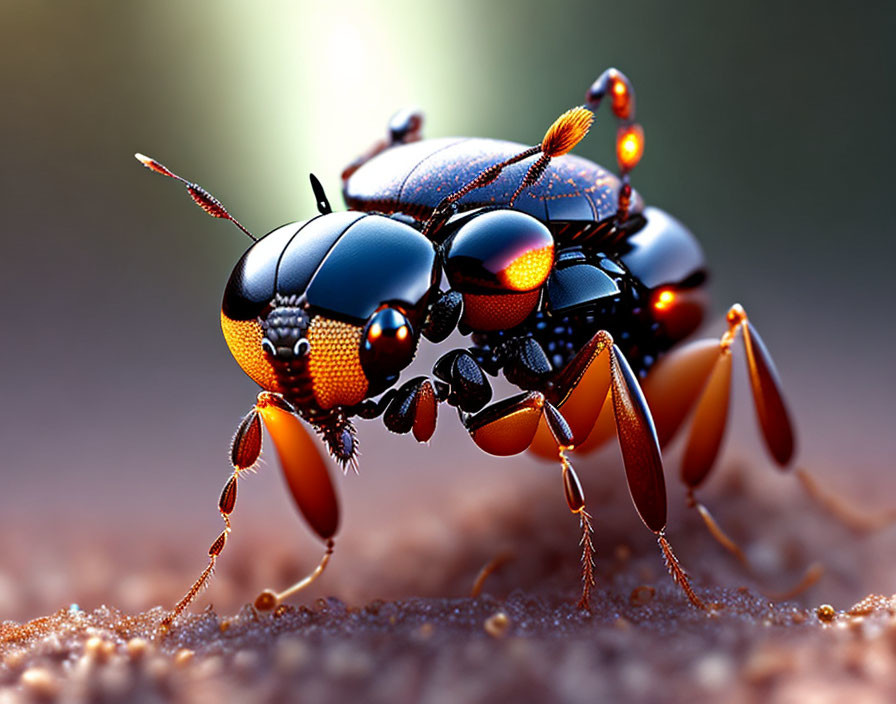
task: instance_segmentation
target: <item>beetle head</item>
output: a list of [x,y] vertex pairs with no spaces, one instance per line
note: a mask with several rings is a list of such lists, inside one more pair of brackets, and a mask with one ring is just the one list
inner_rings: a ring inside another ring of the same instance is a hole
[[280,392],[302,411],[309,413],[353,405],[388,388],[413,358],[438,273],[434,245],[408,225],[383,217],[354,212],[325,213],[309,221],[280,227],[252,245],[236,266],[226,289],[222,309],[222,326],[231,350],[243,370],[264,388]]

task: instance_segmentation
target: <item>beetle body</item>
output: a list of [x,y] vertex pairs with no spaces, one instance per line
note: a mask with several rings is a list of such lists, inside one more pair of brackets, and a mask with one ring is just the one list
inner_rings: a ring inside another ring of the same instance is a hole
[[[473,441],[489,454],[510,455],[529,450],[560,463],[565,497],[582,530],[583,607],[587,609],[594,581],[590,516],[569,452],[591,450],[608,437],[599,416],[615,426],[631,495],[642,520],[655,535],[671,572],[693,605],[703,608],[665,538],[666,491],[660,450],[695,408],[681,473],[690,497],[714,464],[726,423],[733,341],[742,337],[760,426],[772,456],[784,467],[793,455],[793,432],[772,360],[740,305],[731,306],[722,339],[676,346],[697,328],[705,312],[705,263],[696,239],[681,223],[657,208],[647,207],[630,185],[629,174],[643,153],[643,131],[634,121],[634,93],[626,76],[610,68],[589,88],[585,105],[562,114],[534,147],[475,137],[420,140],[421,115],[401,112],[390,124],[388,137],[343,171],[343,192],[350,211],[334,214],[318,181],[311,176],[320,215],[278,228],[253,243],[236,265],[225,290],[221,314],[223,333],[238,364],[263,390],[232,440],[232,472],[218,503],[226,528],[209,550],[210,564],[162,625],[167,629],[206,583],[230,531],[238,477],[260,457],[262,423],[267,427],[299,510],[328,548],[312,574],[282,593],[264,592],[255,605],[267,610],[317,577],[329,561],[338,524],[338,506],[325,459],[304,434],[309,424],[344,468],[358,456],[353,420],[381,417],[387,429],[426,442],[435,432],[439,404],[454,406]],[[584,137],[605,97],[617,119],[618,176],[569,151]],[[470,337],[467,346],[445,351],[432,368],[432,375],[400,381],[423,339],[439,345],[455,330]],[[149,158],[137,155],[145,167],[183,182],[192,198],[209,214],[231,220],[255,241],[213,196]],[[501,374],[523,393],[493,403],[489,377]]]
[[[345,180],[343,191],[347,205],[354,210],[404,214],[425,222],[445,194],[456,191],[484,169],[504,161],[526,149],[525,145],[494,139],[460,138],[443,138],[417,141],[387,149],[362,165]],[[621,183],[618,177],[587,159],[569,154],[554,158],[539,181],[521,194],[512,207],[547,223],[560,244],[600,235],[610,228],[617,211]],[[529,165],[521,162],[507,167],[494,182],[470,193],[458,201],[458,212],[491,206],[507,206]],[[632,213],[640,212],[643,206],[640,196],[635,194],[631,208]]]
[[[569,154],[553,159],[539,182],[509,202],[526,170],[525,162],[509,166],[494,182],[461,198],[456,204],[459,214],[484,208],[512,208],[545,222],[556,243],[555,268],[546,284],[540,306],[519,332],[535,338],[544,348],[555,371],[561,369],[599,329],[610,331],[638,373],[643,376],[657,357],[696,329],[703,317],[706,300],[703,289],[706,276],[703,254],[694,236],[676,220],[657,208],[645,208],[641,196],[633,191],[627,219],[617,218],[621,180],[606,169],[584,158]],[[343,195],[350,208],[401,214],[423,224],[445,194],[457,190],[483,170],[525,150],[525,145],[493,139],[449,138],[416,141],[385,150],[352,172],[344,182]],[[502,322],[502,318],[483,315],[498,329],[483,330],[467,317],[461,329],[476,332],[477,360],[488,368],[496,368],[495,349],[519,321]],[[675,304],[655,306],[663,292],[673,293]]]

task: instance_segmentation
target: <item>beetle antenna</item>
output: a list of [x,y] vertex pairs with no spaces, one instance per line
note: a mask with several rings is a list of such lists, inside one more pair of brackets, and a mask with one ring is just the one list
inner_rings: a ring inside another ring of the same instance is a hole
[[198,184],[191,182],[176,174],[159,162],[140,153],[136,153],[135,158],[151,171],[173,178],[184,184],[191,198],[200,208],[213,217],[227,219],[237,226],[240,230],[252,240],[257,241],[256,237],[251,234],[248,230],[229,213],[221,202]]
[[324,189],[318,178],[313,173],[309,174],[312,187],[315,197],[318,210],[321,215],[332,213],[332,208],[325,193]]
[[544,173],[551,159],[565,154],[575,147],[588,132],[594,120],[594,112],[586,106],[580,106],[567,111],[557,118],[547,131],[541,143],[524,150],[504,161],[486,168],[461,188],[442,199],[424,226],[423,234],[427,235],[439,226],[449,217],[458,201],[472,191],[490,184],[495,181],[505,168],[537,154],[542,154],[531,166],[508,203],[512,205],[518,195],[527,187],[534,185]]
[[633,87],[627,76],[617,69],[609,68],[602,73],[586,93],[586,106],[596,112],[604,98],[609,96],[611,109],[618,122],[616,141],[616,151],[621,185],[617,210],[617,219],[622,221],[627,218],[632,192],[629,176],[630,171],[638,164],[644,152],[644,130],[635,120],[635,95]]

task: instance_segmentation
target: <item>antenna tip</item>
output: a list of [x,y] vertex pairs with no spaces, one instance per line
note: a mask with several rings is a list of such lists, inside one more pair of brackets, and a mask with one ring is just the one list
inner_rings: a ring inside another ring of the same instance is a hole
[[577,107],[563,113],[551,126],[546,133],[542,142],[542,152],[549,157],[554,157],[564,155],[573,149],[589,131],[594,119],[594,113],[586,107]]
[[154,159],[138,152],[134,154],[135,158],[148,169],[157,173],[174,178],[178,178],[173,173],[160,163]]

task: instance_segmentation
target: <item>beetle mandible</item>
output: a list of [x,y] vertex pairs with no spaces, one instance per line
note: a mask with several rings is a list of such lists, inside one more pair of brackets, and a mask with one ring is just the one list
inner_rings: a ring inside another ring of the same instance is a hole
[[[592,450],[614,434],[618,435],[631,497],[645,525],[655,533],[670,572],[695,607],[704,608],[664,535],[667,503],[660,447],[671,439],[693,410],[693,419],[680,470],[690,501],[710,523],[709,512],[692,495],[714,465],[726,423],[732,363],[731,344],[742,338],[760,428],[771,455],[781,467],[791,462],[794,432],[771,357],[740,305],[731,306],[722,339],[697,341],[672,349],[699,326],[705,310],[705,263],[697,240],[681,223],[657,208],[647,207],[630,184],[630,173],[642,157],[645,133],[635,120],[635,96],[630,80],[616,69],[608,69],[589,88],[584,105],[565,112],[551,125],[540,144],[531,147],[492,139],[421,139],[422,114],[401,111],[390,121],[388,136],[343,171],[343,192],[349,211],[333,212],[319,180],[310,176],[320,214],[307,221],[287,224],[256,240],[211,194],[147,156],[135,155],[147,168],[183,182],[194,201],[212,216],[229,219],[254,241],[235,267],[224,292],[221,321],[226,342],[240,366],[263,389],[234,436],[231,451],[233,469],[218,503],[226,527],[209,549],[209,564],[161,625],[166,631],[206,584],[229,536],[239,477],[260,458],[263,422],[274,444],[289,487],[302,515],[327,547],[322,560],[306,578],[280,593],[268,589],[256,598],[255,607],[267,611],[321,575],[333,552],[340,512],[327,464],[307,428],[311,427],[343,469],[355,463],[357,448],[353,419],[382,417],[387,429],[426,442],[434,435],[439,404],[454,406],[474,442],[489,454],[512,455],[528,450],[559,462],[565,497],[582,530],[583,587],[580,606],[588,608],[594,582],[591,516],[569,454]],[[584,137],[605,97],[618,123],[616,142],[618,176],[569,152]],[[470,337],[470,346],[443,353],[428,375],[399,382],[422,338],[440,344],[456,329]],[[523,393],[493,403],[489,377],[501,373]]]

